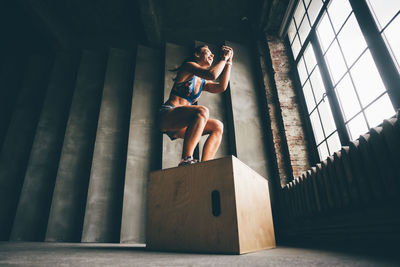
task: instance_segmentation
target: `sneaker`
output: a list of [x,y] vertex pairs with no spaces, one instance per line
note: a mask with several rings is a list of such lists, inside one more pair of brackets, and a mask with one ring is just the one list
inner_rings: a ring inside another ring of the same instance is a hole
[[186,157],[182,159],[178,165],[179,166],[183,166],[193,164],[198,162],[198,160],[193,158],[192,156],[188,156],[190,157]]

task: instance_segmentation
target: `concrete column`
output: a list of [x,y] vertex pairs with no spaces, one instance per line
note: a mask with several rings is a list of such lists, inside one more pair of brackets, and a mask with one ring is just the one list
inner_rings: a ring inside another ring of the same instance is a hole
[[147,183],[150,171],[160,168],[161,141],[160,141],[161,133],[157,130],[156,119],[157,110],[160,104],[160,97],[163,93],[162,82],[162,75],[163,67],[159,51],[139,45],[136,59],[135,76],[133,91],[130,124],[125,180],[123,207],[121,230],[121,242],[126,243],[146,243],[145,235],[147,192]]
[[[228,121],[226,111],[226,98],[228,94],[226,92],[217,94],[207,93],[209,92],[203,92],[198,102],[199,105],[205,106],[209,109],[210,113],[210,118],[219,119],[224,125],[224,131],[221,143],[219,148],[216,153],[215,158],[220,158],[226,156],[231,155],[229,140],[229,132]],[[208,46],[215,56],[214,63],[217,63],[220,49],[218,46],[198,41],[194,42],[196,47],[204,44]],[[203,136],[199,144],[200,150],[200,156],[203,150],[204,144],[208,136]]]
[[47,81],[50,65],[50,60],[42,56],[36,55],[30,57],[28,64],[26,75],[23,79],[23,84],[19,95],[16,104],[0,154],[0,240],[8,240],[20,193],[36,127],[39,115],[43,102],[43,98],[47,85]]
[[266,143],[262,118],[262,113],[260,109],[259,97],[266,97],[259,95],[254,61],[252,60],[253,55],[247,46],[227,41],[227,45],[233,48],[234,52],[233,66],[231,71],[230,88],[234,129],[237,157],[265,178],[269,179],[268,174],[268,162],[266,156]]
[[129,131],[129,120],[131,100],[133,69],[133,57],[131,52],[111,48],[109,56],[99,117],[89,185],[83,229],[82,238],[82,242],[120,242],[120,234],[123,192],[126,159],[127,143]]
[[18,53],[8,53],[2,56],[1,60],[0,75],[0,149],[1,149],[7,130],[11,117],[13,109],[17,99],[18,94],[21,88],[22,82],[21,76],[23,76],[25,72],[26,62],[26,55],[20,54],[20,50]]
[[43,241],[45,236],[48,217],[60,154],[64,138],[66,124],[76,77],[79,60],[79,55],[70,53],[59,53],[56,57],[52,72],[50,78],[48,87],[32,147],[19,202],[10,238],[11,240],[30,241]]
[[[169,70],[179,67],[186,57],[190,56],[190,49],[185,47],[169,43],[166,43],[165,52],[165,69],[164,71],[165,75],[164,84],[164,100],[165,102],[168,98],[171,90],[174,83],[173,79],[176,75],[176,72],[172,72]],[[181,158],[183,145],[183,139],[179,139],[172,141],[170,139],[165,133],[163,136],[162,169],[163,169],[177,166]]]
[[46,241],[66,241],[75,242],[80,241],[91,165],[98,118],[99,108],[104,81],[104,76],[107,59],[105,52],[83,51],[77,77],[68,120],[56,178],[46,235]]

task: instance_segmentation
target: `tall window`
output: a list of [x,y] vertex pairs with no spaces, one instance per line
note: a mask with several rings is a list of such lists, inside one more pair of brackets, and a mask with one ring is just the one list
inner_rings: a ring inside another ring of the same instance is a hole
[[400,28],[400,0],[367,0],[368,4],[377,26],[380,34],[385,41],[388,48],[396,64],[396,66],[400,71],[400,36],[399,32]]
[[296,64],[318,151],[321,160],[332,154],[346,144],[393,115],[400,102],[400,75],[400,0],[299,0],[289,24],[287,34]]

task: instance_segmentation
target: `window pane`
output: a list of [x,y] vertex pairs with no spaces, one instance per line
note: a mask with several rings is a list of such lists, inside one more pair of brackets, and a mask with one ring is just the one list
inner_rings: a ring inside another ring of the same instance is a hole
[[350,139],[353,140],[357,139],[360,135],[366,133],[368,130],[368,128],[362,113],[361,113],[358,115],[347,124],[348,131],[350,136]]
[[309,32],[310,32],[311,27],[310,26],[307,18],[305,18],[300,26],[299,30],[300,40],[302,44],[304,44]]
[[374,100],[381,94],[385,91],[385,88],[376,67],[369,50],[360,58],[351,70],[351,74],[358,94],[360,98],[361,103],[364,107]]
[[324,140],[324,135],[322,129],[322,128],[317,111],[316,109],[310,116],[310,118],[317,145],[318,144],[323,140]]
[[326,13],[325,13],[322,18],[316,29],[317,35],[318,33],[318,38],[321,45],[322,51],[325,52],[328,48],[333,39],[334,39],[335,35],[328,17]]
[[353,13],[340,32],[337,37],[342,49],[345,58],[348,65],[349,66],[356,60],[365,49],[367,45],[364,38],[360,28],[355,18]]
[[321,118],[321,119],[326,136],[330,135],[332,132],[336,130],[335,122],[334,121],[329,103],[327,99],[323,100],[318,107]]
[[313,94],[312,93],[312,92],[309,81],[304,85],[303,89],[303,93],[306,101],[308,112],[309,114],[315,106],[316,106]]
[[326,144],[326,142],[322,143],[322,144],[318,146],[318,151],[320,158],[321,161],[325,159],[329,156],[329,154]]
[[333,84],[336,84],[346,71],[347,69],[342,55],[339,47],[336,40],[335,40],[331,47],[329,49],[325,56],[329,69],[330,75],[332,79]]
[[311,46],[311,42],[307,47],[304,53],[304,57],[309,74],[310,73],[315,65],[317,64],[315,56],[312,45]]
[[370,127],[374,127],[378,125],[383,122],[384,119],[388,119],[389,118],[395,114],[395,111],[389,98],[387,94],[387,92],[369,107],[365,110],[365,113]]
[[306,80],[308,77],[308,76],[304,63],[303,57],[301,57],[298,63],[297,67],[301,83],[303,85]]
[[349,0],[332,0],[329,5],[328,10],[332,23],[336,33],[338,33],[339,30],[352,10],[352,9],[348,1]]
[[[330,99],[327,98],[324,84],[329,85],[332,80],[333,92],[329,91],[339,100],[340,110],[335,110],[335,115],[343,116],[346,128],[352,140],[367,132],[369,127],[373,127],[395,114],[394,109],[370,51],[352,8],[350,2],[359,0],[297,0],[297,5],[289,25],[287,34],[291,44],[294,58],[298,60],[297,69],[302,88],[318,151],[321,159],[325,159],[330,154],[340,150],[341,146],[339,135],[332,112]],[[364,0],[368,4],[389,50],[400,72],[400,0]],[[326,64],[330,77],[322,76],[328,80],[322,80],[319,63]],[[316,34],[317,40],[311,37],[305,47],[305,41],[313,30],[312,37]],[[322,50],[322,55],[316,55],[315,51],[319,53],[318,42]],[[320,13],[322,13],[320,20],[315,21]],[[326,10],[321,10],[325,2]],[[379,48],[373,49],[384,49],[387,47]]]
[[294,18],[298,26],[299,26],[305,13],[305,9],[303,3],[304,2],[300,0],[297,6],[294,14]]
[[335,152],[340,150],[341,149],[341,145],[339,137],[337,132],[334,133],[334,134],[327,139],[327,144],[329,148],[330,153],[331,155]]
[[337,86],[335,90],[337,94],[341,108],[345,118],[345,121],[348,121],[350,119],[357,113],[361,110],[361,108],[355,92],[355,90],[351,82],[350,78],[348,74],[346,74],[346,75]]
[[314,93],[316,101],[319,102],[323,97],[326,91],[322,80],[318,66],[317,66],[313,72],[310,77],[311,83]]
[[292,43],[292,42],[294,38],[296,33],[296,29],[294,24],[294,20],[292,19],[288,29],[288,34],[290,43]]
[[292,49],[294,58],[296,59],[297,56],[301,48],[301,47],[298,36],[297,34],[296,36],[293,43],[292,44]]
[[384,33],[384,37],[386,37],[386,41],[391,50],[393,58],[394,58],[397,64],[398,70],[400,70],[400,19],[400,15],[398,15],[394,21],[392,21],[390,25],[385,29]]
[[398,0],[368,0],[370,8],[375,17],[378,27],[380,30],[386,26],[386,25],[400,9],[400,1]]
[[308,8],[307,12],[308,12],[309,17],[311,25],[312,24],[314,24],[315,20],[317,17],[323,4],[321,0],[313,0]]

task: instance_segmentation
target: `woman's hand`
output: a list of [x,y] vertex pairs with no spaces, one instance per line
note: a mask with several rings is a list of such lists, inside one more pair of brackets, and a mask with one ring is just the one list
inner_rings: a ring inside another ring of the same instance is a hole
[[233,49],[229,47],[230,51],[230,56],[227,61],[228,62],[232,63],[233,56],[234,54]]
[[221,59],[226,61],[230,59],[228,58],[231,58],[231,55],[233,52],[232,48],[231,48],[227,46],[222,46],[221,49],[221,55],[222,53]]
[[234,52],[233,54],[233,49],[231,47],[227,46],[222,46],[221,49],[223,53],[223,59],[227,61],[228,62],[232,62],[233,56]]

